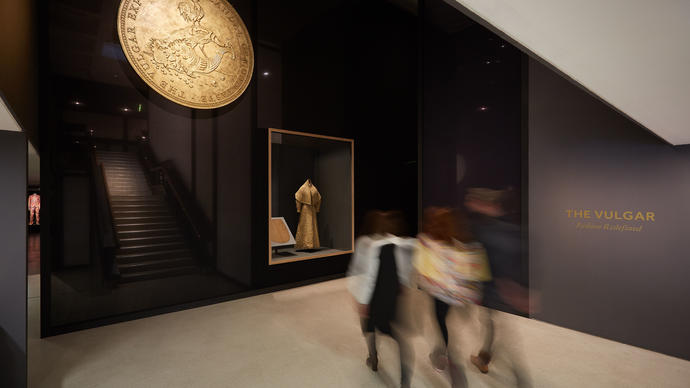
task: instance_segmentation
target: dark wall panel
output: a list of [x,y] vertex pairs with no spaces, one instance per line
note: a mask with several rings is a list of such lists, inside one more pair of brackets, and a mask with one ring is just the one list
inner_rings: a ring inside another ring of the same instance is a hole
[[191,159],[192,155],[191,142],[191,109],[170,102],[156,93],[151,93],[151,101],[149,113],[149,125],[151,145],[159,161],[172,160],[187,188],[191,188]]
[[197,201],[201,207],[205,215],[208,220],[213,220],[213,193],[215,182],[213,175],[214,171],[213,166],[213,153],[208,151],[213,149],[213,119],[210,115],[204,114],[198,114],[196,122],[196,147],[194,156],[196,161],[196,187],[194,188]]
[[245,284],[251,284],[251,226],[254,221],[251,216],[251,207],[254,199],[251,190],[251,178],[252,174],[251,151],[252,120],[252,99],[253,90],[249,89],[241,98],[233,104],[233,109],[218,117],[218,141],[216,145],[218,156],[218,180],[217,195],[218,201],[217,218],[218,269],[226,275]]
[[64,176],[62,190],[63,210],[66,215],[63,219],[62,227],[63,239],[63,266],[68,267],[90,264],[90,240],[91,236],[90,201],[90,184],[88,175],[73,175],[71,176]]
[[[687,223],[690,218],[690,149],[670,146],[537,62],[529,61],[529,162],[530,254],[531,284],[542,296],[541,309],[536,318],[574,329],[683,358],[690,359],[690,344],[687,340],[690,320],[687,297],[690,293],[690,264],[687,257],[690,250]],[[599,219],[596,213],[602,210],[623,212],[654,212],[655,221]],[[569,218],[567,210],[590,210],[589,218]],[[606,230],[607,223],[610,230],[618,225],[643,228],[639,231]]]
[[27,144],[25,134],[17,132],[0,131],[0,202],[0,254],[0,361],[0,386],[7,387],[25,386],[27,369],[26,358],[26,298],[27,276],[26,265],[26,208],[27,204],[26,161]]
[[522,158],[521,129],[521,67],[522,55],[519,50],[501,39],[490,31],[470,20],[443,0],[430,0],[423,3],[424,29],[423,75],[422,194],[423,206],[441,206],[462,207],[466,189],[470,187],[487,187],[497,189],[514,188],[517,195],[521,194],[521,164]]

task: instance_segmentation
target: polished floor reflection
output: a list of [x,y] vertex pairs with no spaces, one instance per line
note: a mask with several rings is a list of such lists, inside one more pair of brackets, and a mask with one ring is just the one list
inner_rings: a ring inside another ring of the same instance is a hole
[[28,275],[36,275],[40,273],[40,232],[29,232],[27,238],[27,256],[28,264],[27,271]]
[[[29,382],[31,387],[383,387],[398,387],[398,360],[394,341],[382,337],[379,349],[379,373],[370,372],[364,365],[366,349],[343,279],[313,285],[44,339],[38,339],[37,275],[29,280],[30,294]],[[469,355],[479,347],[479,325],[475,310],[465,312],[453,311],[450,318],[451,341],[457,344],[454,352],[460,354],[470,387],[511,387],[517,367],[528,373],[535,387],[686,387],[690,377],[690,362],[524,318],[500,313],[497,356],[489,375],[481,375],[468,362]],[[448,378],[431,367],[427,358],[435,330],[430,319],[430,306],[424,294],[415,292],[411,297],[414,307],[409,312],[420,329],[413,340],[416,353],[416,362],[412,387],[449,387]]]

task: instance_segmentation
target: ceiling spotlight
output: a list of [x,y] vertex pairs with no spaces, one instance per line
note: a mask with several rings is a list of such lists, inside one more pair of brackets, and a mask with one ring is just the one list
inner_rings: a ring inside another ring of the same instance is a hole
[[507,46],[505,44],[501,44],[500,46],[501,48],[505,48]]
[[487,65],[491,64],[491,61],[487,60],[488,61],[485,61],[486,66]]
[[270,74],[270,72],[268,71],[264,71],[263,74],[263,76],[269,76]]
[[131,110],[129,108],[125,107],[121,109],[123,110],[121,111],[128,112]]
[[480,106],[478,109],[478,110],[483,112],[488,110],[489,108],[486,106]]
[[77,106],[82,105],[82,103],[80,101],[76,100],[72,103]]

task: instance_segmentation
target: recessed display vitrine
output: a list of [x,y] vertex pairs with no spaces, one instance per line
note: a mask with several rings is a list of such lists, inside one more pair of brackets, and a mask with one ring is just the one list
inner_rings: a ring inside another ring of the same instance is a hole
[[270,128],[268,132],[268,205],[269,241],[268,248],[269,265],[273,265],[335,256],[352,253],[354,245],[354,177],[353,172],[354,140]]

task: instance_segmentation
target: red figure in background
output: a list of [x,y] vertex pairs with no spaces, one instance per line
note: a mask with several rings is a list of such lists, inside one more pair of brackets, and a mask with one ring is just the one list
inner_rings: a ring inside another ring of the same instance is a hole
[[30,214],[29,221],[29,225],[34,225],[34,217],[35,219],[35,224],[40,225],[40,195],[35,193],[28,196],[28,209]]

